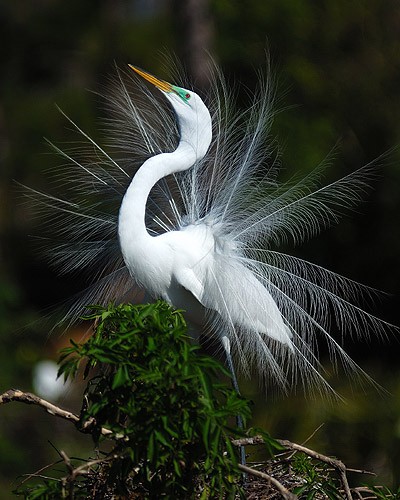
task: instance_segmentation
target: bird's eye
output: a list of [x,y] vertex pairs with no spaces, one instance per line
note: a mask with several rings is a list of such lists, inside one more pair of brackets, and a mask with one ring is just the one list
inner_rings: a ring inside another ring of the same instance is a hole
[[190,93],[186,93],[185,96],[186,99],[189,100],[191,96],[191,94]]

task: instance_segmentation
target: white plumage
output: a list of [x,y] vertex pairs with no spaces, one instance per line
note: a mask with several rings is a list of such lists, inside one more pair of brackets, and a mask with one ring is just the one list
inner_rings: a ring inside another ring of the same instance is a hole
[[[62,198],[30,190],[38,205],[49,214],[59,238],[51,253],[54,264],[66,272],[87,270],[94,282],[82,297],[72,305],[66,316],[74,319],[86,304],[130,300],[133,291],[142,288],[153,298],[161,298],[186,311],[190,320],[221,340],[227,352],[231,347],[238,365],[248,374],[255,366],[263,377],[272,377],[284,388],[300,379],[304,385],[330,391],[329,385],[320,374],[315,346],[318,339],[326,340],[333,358],[339,357],[346,369],[360,371],[330,334],[331,322],[344,336],[383,332],[388,325],[358,307],[357,299],[361,292],[371,293],[369,289],[318,266],[280,252],[278,247],[288,239],[298,243],[336,220],[339,213],[355,204],[366,189],[373,168],[369,165],[326,187],[316,187],[325,164],[303,179],[280,185],[276,179],[280,158],[269,135],[273,112],[273,91],[270,81],[261,84],[248,110],[236,115],[231,96],[218,72],[207,107],[195,92],[168,84],[132,66],[138,74],[160,89],[154,91],[133,73],[125,84],[121,79],[109,102],[112,110],[108,124],[110,145],[104,149],[74,124],[87,145],[67,153],[55,148],[68,162],[57,176],[65,193]],[[166,108],[167,99],[174,113]]]

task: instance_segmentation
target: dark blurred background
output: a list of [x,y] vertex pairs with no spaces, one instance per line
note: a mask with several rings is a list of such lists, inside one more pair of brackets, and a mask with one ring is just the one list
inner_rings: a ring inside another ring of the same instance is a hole
[[[256,71],[265,67],[267,49],[279,81],[280,106],[289,108],[278,115],[273,129],[283,145],[283,177],[313,169],[339,141],[337,159],[327,173],[327,181],[338,178],[400,144],[400,5],[397,0],[362,0],[354,3],[343,0],[300,1],[166,0],[68,0],[0,1],[0,241],[0,393],[14,386],[26,390],[38,389],[33,380],[42,360],[57,360],[57,352],[75,333],[51,335],[40,319],[47,307],[77,291],[77,279],[58,277],[37,252],[33,238],[37,223],[17,189],[15,181],[46,191],[46,169],[56,161],[43,140],[44,136],[59,144],[69,138],[65,120],[56,109],[55,102],[91,136],[100,135],[96,124],[100,103],[98,95],[108,75],[115,72],[115,63],[121,67],[131,62],[167,79],[169,75],[159,57],[160,51],[177,54],[200,89],[207,86],[207,50],[221,66],[228,79],[243,83],[243,96],[256,85]],[[246,394],[254,400],[254,423],[267,429],[272,435],[302,442],[321,424],[325,423],[308,444],[326,453],[336,455],[351,467],[372,469],[379,475],[375,482],[395,486],[400,480],[400,396],[399,341],[393,336],[380,343],[371,331],[371,340],[345,344],[351,355],[389,392],[383,395],[372,388],[362,389],[343,376],[330,379],[345,401],[329,402],[305,396],[301,392],[268,400],[256,390],[256,384],[243,382]],[[373,191],[353,216],[292,252],[390,294],[375,306],[374,314],[399,325],[400,232],[398,223],[400,204],[400,152],[395,149],[378,171]],[[15,404],[0,407],[0,490],[5,500],[17,475],[34,471],[59,457],[48,441],[72,454],[84,455],[90,447],[90,440],[75,439],[73,426],[59,422],[39,409]],[[52,394],[62,405],[76,409],[76,389],[62,395]]]

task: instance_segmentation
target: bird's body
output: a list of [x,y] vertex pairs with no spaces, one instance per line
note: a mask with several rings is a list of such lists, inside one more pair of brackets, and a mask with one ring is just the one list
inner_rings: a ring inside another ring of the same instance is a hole
[[[52,259],[67,271],[96,269],[98,280],[67,314],[75,317],[87,303],[124,300],[134,287],[142,287],[152,298],[161,298],[186,311],[190,320],[221,340],[228,353],[231,347],[239,365],[245,372],[256,366],[263,376],[273,378],[284,387],[298,379],[307,385],[330,390],[320,373],[314,347],[317,336],[325,340],[333,354],[341,359],[346,368],[359,369],[329,333],[332,316],[342,334],[360,334],[372,328],[377,332],[386,329],[385,324],[360,308],[352,300],[366,288],[313,264],[279,252],[278,244],[290,238],[296,242],[315,234],[337,217],[337,213],[353,205],[364,191],[371,170],[368,166],[326,187],[318,188],[320,168],[302,180],[280,185],[276,180],[278,161],[268,134],[272,118],[273,92],[268,82],[263,86],[246,113],[233,115],[229,102],[229,94],[223,81],[209,109],[198,95],[190,90],[174,86],[132,67],[140,75],[160,90],[175,112],[172,116],[138,79],[133,81],[141,90],[136,102],[123,83],[114,101],[116,117],[111,120],[117,159],[107,152],[75,125],[95,154],[92,161],[84,153],[77,157],[56,150],[71,162],[66,174],[70,199],[34,192],[34,196],[41,206],[59,214],[58,231],[64,242],[58,243]],[[116,205],[109,207],[115,197]]]
[[[184,309],[193,322],[204,327],[207,321],[207,311],[228,324],[257,332],[286,344],[291,344],[291,336],[274,301],[266,289],[240,261],[240,253],[228,239],[218,235],[219,221],[209,217],[153,237],[148,233],[145,222],[146,205],[151,189],[162,177],[192,168],[206,155],[212,139],[212,120],[207,108],[197,94],[182,88],[179,95],[171,86],[170,90],[164,93],[172,103],[177,115],[180,132],[180,143],[174,152],[161,153],[148,159],[140,168],[133,179],[123,199],[119,214],[118,231],[122,254],[131,275],[152,297],[160,297],[176,307]],[[226,329],[220,329],[221,338],[227,335]],[[140,72],[142,76],[148,74]]]

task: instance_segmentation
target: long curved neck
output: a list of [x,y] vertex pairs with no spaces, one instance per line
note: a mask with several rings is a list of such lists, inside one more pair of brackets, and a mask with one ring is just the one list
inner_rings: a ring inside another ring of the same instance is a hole
[[150,158],[144,162],[133,178],[124,196],[120,209],[119,215],[118,230],[121,246],[123,251],[125,245],[143,238],[151,238],[146,228],[145,221],[146,203],[152,187],[162,178],[170,174],[189,169],[195,162],[197,158],[194,150],[189,144],[181,140],[176,150],[171,153],[163,153]]

